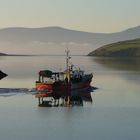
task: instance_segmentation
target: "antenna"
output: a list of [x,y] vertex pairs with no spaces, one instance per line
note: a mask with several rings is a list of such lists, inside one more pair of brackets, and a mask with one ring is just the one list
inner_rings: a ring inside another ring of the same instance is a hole
[[65,49],[66,55],[66,69],[68,72],[69,66],[69,54],[70,50],[69,52],[68,46],[66,50]]

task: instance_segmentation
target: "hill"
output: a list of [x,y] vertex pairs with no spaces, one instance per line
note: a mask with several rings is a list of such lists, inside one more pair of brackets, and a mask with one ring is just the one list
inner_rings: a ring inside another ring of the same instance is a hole
[[123,41],[107,45],[103,46],[104,47],[99,48],[88,54],[90,56],[96,56],[111,57],[140,57],[140,39],[137,39],[133,40]]
[[0,53],[0,56],[4,56],[8,54]]
[[96,45],[99,44],[106,44],[112,42],[114,42],[124,40],[139,38],[140,36],[140,26],[137,27],[128,29],[120,32],[114,33],[96,33],[79,31],[67,29],[59,27],[51,27],[33,28],[21,28],[23,27],[8,28],[0,29],[0,41],[5,42],[3,41],[12,42],[31,42],[35,41],[46,42],[53,42],[58,43],[67,42],[84,43],[88,43]]
[[13,54],[17,53],[18,54],[48,54],[52,53],[54,54],[63,53],[66,47],[69,47],[73,55],[74,54],[86,54],[93,50],[97,49],[101,46],[119,41],[122,41],[131,39],[140,38],[140,26],[137,27],[128,29],[120,32],[114,33],[95,33],[79,31],[72,30],[59,27],[53,27],[33,28],[28,28],[16,27],[0,29],[0,47],[2,52]]

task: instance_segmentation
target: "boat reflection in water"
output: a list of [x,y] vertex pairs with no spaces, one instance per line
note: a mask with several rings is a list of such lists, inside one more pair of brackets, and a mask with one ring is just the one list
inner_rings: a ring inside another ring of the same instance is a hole
[[41,92],[37,92],[36,94],[36,98],[38,98],[38,106],[43,107],[52,107],[67,106],[83,106],[84,102],[88,102],[92,103],[93,100],[92,99],[91,92],[93,91],[92,88],[87,88],[85,89],[79,89],[73,90],[72,89],[70,98],[67,98],[67,96],[62,96],[62,94],[60,94],[56,92],[57,93],[52,92],[54,93],[43,92],[45,93]]

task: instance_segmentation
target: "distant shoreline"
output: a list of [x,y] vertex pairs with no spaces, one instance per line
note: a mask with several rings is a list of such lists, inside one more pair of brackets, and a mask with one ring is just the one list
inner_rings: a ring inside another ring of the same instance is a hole
[[[18,57],[23,56],[65,56],[65,54],[0,54],[0,56],[20,56]],[[78,55],[70,55],[73,56],[88,56],[86,55],[80,55],[76,54]]]

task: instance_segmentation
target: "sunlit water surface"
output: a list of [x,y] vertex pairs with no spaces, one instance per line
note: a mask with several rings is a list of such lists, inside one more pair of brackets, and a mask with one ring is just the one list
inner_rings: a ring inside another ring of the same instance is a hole
[[[77,107],[39,108],[37,105],[37,99],[32,95],[25,92],[17,93],[13,92],[5,93],[4,92],[0,93],[0,140],[45,140],[43,139],[77,140],[136,140],[140,139],[139,127],[140,125],[140,59],[125,59],[95,58],[83,56],[73,56],[71,60],[78,67],[85,70],[88,73],[93,72],[94,76],[92,83],[92,85],[99,89],[91,93],[93,101],[93,104],[85,102],[83,107]],[[0,88],[27,88],[31,89],[35,87],[35,82],[38,77],[38,71],[41,70],[48,69],[54,71],[62,71],[65,67],[65,56],[43,56],[21,57],[8,57],[0,57],[0,69],[9,75],[7,77],[0,81]]]

